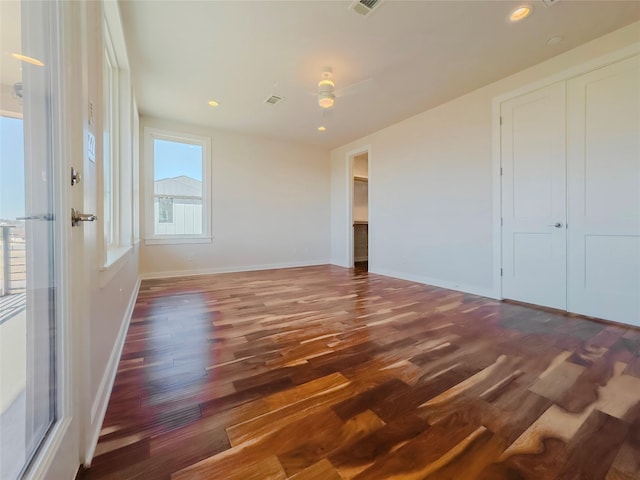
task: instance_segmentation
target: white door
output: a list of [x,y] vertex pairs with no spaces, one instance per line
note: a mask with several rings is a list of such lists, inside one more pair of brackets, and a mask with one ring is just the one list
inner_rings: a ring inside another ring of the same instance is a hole
[[640,57],[636,56],[613,65],[594,71],[571,80],[567,83],[568,115],[567,120],[569,191],[569,276],[568,309],[574,312],[616,321],[640,325]]
[[565,126],[565,87],[563,82],[506,101],[501,105],[502,207],[502,291],[504,298],[560,309],[566,309],[566,234],[565,223],[566,211]]
[[1,245],[11,253],[4,257],[10,263],[2,274],[9,288],[4,288],[0,302],[8,301],[15,307],[9,312],[3,308],[0,312],[1,375],[0,382],[0,478],[10,480],[17,478],[73,478],[78,467],[78,424],[74,412],[73,337],[69,306],[69,290],[70,226],[68,200],[70,185],[66,160],[70,152],[69,132],[70,116],[65,104],[65,95],[70,69],[65,67],[64,42],[68,35],[62,27],[69,12],[62,3],[24,1],[20,2],[0,2],[2,37],[2,102],[0,110],[2,191],[0,218],[11,231],[10,239]]

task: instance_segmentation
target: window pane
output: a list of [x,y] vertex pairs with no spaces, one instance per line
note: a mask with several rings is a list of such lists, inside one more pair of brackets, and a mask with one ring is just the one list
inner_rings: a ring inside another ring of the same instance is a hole
[[173,223],[173,198],[169,197],[159,197],[159,223]]
[[115,115],[117,111],[115,107],[117,100],[116,82],[117,78],[115,69],[108,49],[104,50],[103,90],[104,108],[103,142],[104,152],[102,162],[103,166],[104,212],[103,218],[104,222],[104,240],[107,248],[117,246],[118,242],[116,227],[117,222],[116,193],[114,182],[116,181],[116,162],[114,156],[117,150],[114,140],[116,136],[117,120]]
[[104,56],[104,72],[103,76],[104,104],[104,122],[103,127],[104,131],[103,144],[103,178],[104,200],[104,231],[105,243],[108,247],[113,244],[113,215],[112,152],[112,104],[113,100],[112,95],[113,88],[112,79],[112,67],[108,53],[105,49]]
[[159,139],[154,139],[154,214],[155,234],[162,235],[198,235],[203,233],[202,182],[203,160],[203,147],[199,145]]
[[55,378],[56,287],[55,280],[55,233],[54,200],[58,197],[52,186],[54,154],[50,140],[54,134],[51,101],[53,95],[49,82],[52,58],[48,54],[48,23],[46,2],[0,2],[0,17],[14,19],[16,28],[2,35],[11,51],[26,53],[40,64],[21,62],[6,55],[2,56],[0,68],[8,81],[13,95],[3,96],[2,113],[0,117],[0,425],[0,479],[13,480],[21,476],[55,420],[56,407]]

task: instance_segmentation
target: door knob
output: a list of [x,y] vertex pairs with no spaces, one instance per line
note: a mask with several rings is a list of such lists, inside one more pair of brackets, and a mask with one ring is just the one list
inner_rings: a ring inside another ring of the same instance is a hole
[[544,226],[548,226],[557,228],[561,228],[563,227],[563,223],[561,222],[557,222],[553,224],[547,224]]
[[80,222],[92,222],[97,220],[97,216],[93,214],[87,214],[79,213],[75,208],[71,208],[71,217],[72,227],[78,226]]

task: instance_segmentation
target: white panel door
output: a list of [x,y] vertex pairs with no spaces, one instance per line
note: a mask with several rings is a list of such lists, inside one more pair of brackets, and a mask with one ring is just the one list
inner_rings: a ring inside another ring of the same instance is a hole
[[502,293],[504,298],[560,309],[566,309],[566,163],[565,140],[565,83],[561,82],[507,101],[501,105],[502,126],[501,133],[502,177]]
[[569,220],[568,307],[570,311],[615,321],[640,325],[640,57],[637,56],[570,80],[567,84],[568,108],[567,115],[569,194]]

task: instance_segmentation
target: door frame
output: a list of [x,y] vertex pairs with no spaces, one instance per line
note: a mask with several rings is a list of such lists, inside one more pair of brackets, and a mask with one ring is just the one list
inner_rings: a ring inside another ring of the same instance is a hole
[[493,297],[497,299],[503,299],[502,277],[501,273],[502,265],[502,228],[501,224],[502,212],[502,186],[501,167],[502,163],[501,140],[501,107],[504,102],[520,96],[562,81],[566,81],[570,79],[628,58],[640,53],[640,41],[626,47],[613,51],[581,64],[565,69],[558,73],[524,85],[518,88],[492,98],[492,200],[493,250]]
[[[347,165],[347,205],[348,213],[347,217],[348,221],[347,232],[347,244],[349,249],[347,258],[349,268],[355,267],[354,258],[354,228],[353,224],[354,220],[353,212],[354,202],[354,182],[353,178],[354,162],[354,157],[367,153],[367,173],[370,180],[371,174],[371,145],[365,145],[365,146],[352,150],[346,153]],[[371,204],[371,183],[369,180],[368,185],[368,196],[367,200],[368,216],[368,230],[370,239],[372,213]],[[371,271],[371,242],[368,240],[368,248],[369,266],[368,271]]]

